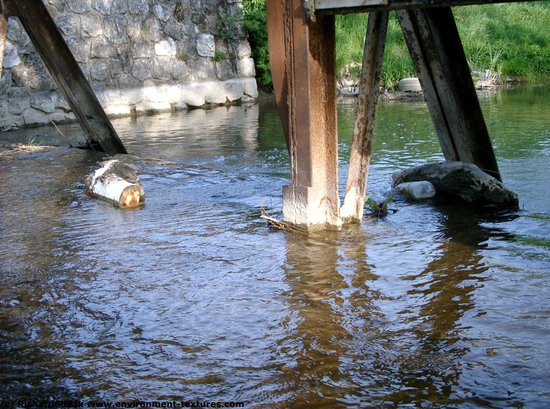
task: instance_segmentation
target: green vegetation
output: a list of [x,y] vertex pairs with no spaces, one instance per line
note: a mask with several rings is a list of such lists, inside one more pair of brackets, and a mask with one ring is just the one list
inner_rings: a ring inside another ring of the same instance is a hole
[[370,209],[371,215],[375,217],[382,218],[388,215],[388,204],[394,201],[394,196],[390,195],[380,202],[374,200],[370,195],[366,195],[365,202],[366,206]]
[[547,25],[550,20],[550,2],[519,3],[456,8],[454,12],[469,63],[473,72],[489,69],[503,76],[508,76],[530,82],[540,81],[546,79],[550,76],[550,32]]
[[269,58],[267,33],[266,0],[243,0],[244,18],[244,25],[248,33],[248,37],[252,51],[252,58],[254,59],[256,67],[256,76],[258,83],[261,87],[267,88],[271,88],[271,76]]
[[215,51],[214,56],[212,56],[212,60],[215,62],[219,62],[223,61],[227,59],[227,56],[225,52],[221,51]]
[[226,40],[234,40],[237,36],[237,34],[242,22],[242,15],[234,15],[224,12],[219,13],[219,18],[218,29],[222,38]]
[[[511,77],[518,80],[532,82],[550,79],[550,31],[547,27],[550,16],[550,1],[519,3],[458,7],[453,9],[470,67],[473,73],[483,73],[488,69],[497,78]],[[351,74],[357,76],[358,66],[361,62],[368,14],[351,14],[336,17],[337,37],[337,70],[341,73],[347,65]],[[269,87],[271,82],[267,41],[267,25],[265,11],[265,0],[244,0],[244,20],[256,65],[258,83],[265,87]],[[382,78],[384,87],[391,88],[402,78],[416,75],[407,50],[395,12],[390,17]]]

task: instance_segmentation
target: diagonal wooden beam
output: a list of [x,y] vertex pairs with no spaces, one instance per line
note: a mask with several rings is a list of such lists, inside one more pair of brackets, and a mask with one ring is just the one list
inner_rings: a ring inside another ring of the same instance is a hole
[[104,151],[110,154],[127,153],[122,143],[103,109],[47,9],[41,0],[11,0],[11,12],[18,17],[51,75],[79,121],[89,141],[93,141]]
[[489,174],[500,180],[500,175],[496,159],[464,52],[452,12],[449,7],[399,10],[397,14],[408,47],[426,98],[428,106],[445,158],[449,160],[457,160],[474,164]]
[[371,12],[369,15],[359,88],[359,94],[358,109],[353,136],[345,198],[341,210],[341,216],[344,222],[354,222],[358,223],[362,220],[365,202],[365,195],[368,178],[368,172],[371,158],[373,134],[376,110],[380,87],[380,83],[388,21],[388,12]]

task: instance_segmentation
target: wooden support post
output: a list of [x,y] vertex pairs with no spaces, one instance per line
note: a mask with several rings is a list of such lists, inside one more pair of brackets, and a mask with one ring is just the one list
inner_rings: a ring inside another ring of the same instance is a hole
[[269,0],[267,4],[269,44],[274,87],[279,110],[289,150],[292,170],[292,185],[283,189],[283,214],[286,222],[312,229],[330,226],[340,226],[338,188],[335,60],[335,27],[334,16],[318,16],[314,21],[308,21],[302,0]]
[[341,216],[344,222],[358,222],[362,221],[365,202],[365,195],[368,178],[368,173],[371,156],[373,134],[376,109],[379,94],[381,73],[388,21],[388,12],[370,12],[362,65],[362,70],[359,87],[359,98],[358,111],[353,136],[345,198],[341,210]]
[[75,59],[47,9],[41,0],[11,0],[12,12],[18,17],[54,80],[78,119],[88,139],[97,143],[101,149],[110,154],[127,153],[122,143]]
[[495,156],[458,32],[450,7],[398,10],[397,14],[414,64],[418,74],[444,155],[446,159],[473,163],[490,175],[500,180],[500,175]]

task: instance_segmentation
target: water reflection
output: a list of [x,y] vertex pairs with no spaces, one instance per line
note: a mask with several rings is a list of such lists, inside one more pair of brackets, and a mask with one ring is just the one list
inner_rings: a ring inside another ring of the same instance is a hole
[[[290,287],[286,294],[293,313],[288,324],[290,335],[277,343],[278,352],[285,354],[287,362],[276,381],[281,384],[276,401],[279,407],[372,407],[393,407],[403,402],[420,405],[430,402],[443,405],[491,403],[491,397],[475,397],[475,391],[461,389],[461,376],[467,368],[470,349],[468,330],[461,321],[466,313],[476,309],[475,292],[484,285],[488,269],[483,253],[489,239],[511,239],[511,235],[499,229],[483,227],[482,222],[487,222],[487,215],[470,208],[439,205],[439,227],[430,239],[436,243],[430,250],[433,257],[423,268],[410,258],[408,268],[393,279],[408,290],[395,298],[377,282],[382,278],[375,271],[388,270],[388,266],[370,264],[368,254],[377,240],[359,227],[351,227],[341,232],[306,237],[286,234],[286,249],[285,278]],[[495,215],[492,220],[513,220],[515,216]],[[389,311],[385,305],[389,302],[395,305]],[[522,402],[511,398],[507,401],[514,404]]]

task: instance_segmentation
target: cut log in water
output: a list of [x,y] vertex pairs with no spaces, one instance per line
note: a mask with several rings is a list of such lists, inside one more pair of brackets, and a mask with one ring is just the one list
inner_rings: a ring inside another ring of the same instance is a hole
[[145,198],[144,190],[139,181],[138,170],[134,165],[122,162],[118,160],[111,160],[101,163],[102,167],[96,170],[85,179],[85,189],[87,194],[110,202],[121,208],[134,208],[143,205]]

